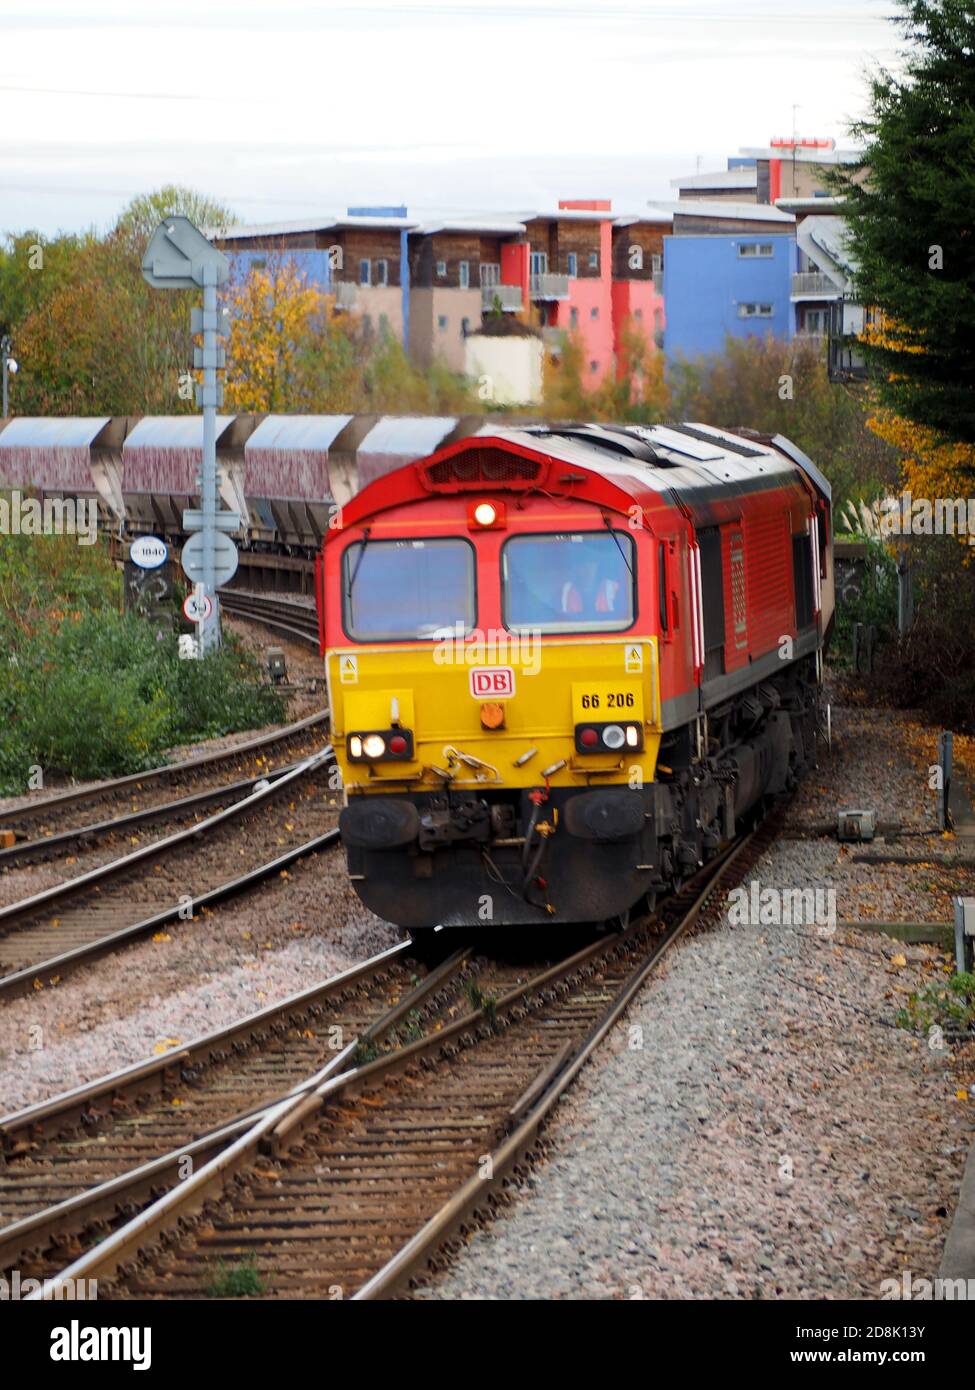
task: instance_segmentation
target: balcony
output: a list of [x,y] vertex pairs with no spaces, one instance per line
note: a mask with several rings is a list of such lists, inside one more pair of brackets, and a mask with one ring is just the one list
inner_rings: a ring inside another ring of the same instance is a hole
[[533,300],[551,301],[556,300],[569,300],[569,276],[553,273],[543,273],[530,275],[530,295]]
[[838,299],[842,297],[842,288],[828,276],[821,273],[801,272],[792,275],[791,299]]
[[331,289],[335,296],[335,310],[352,310],[356,307],[358,286],[355,282],[333,282]]
[[509,285],[499,284],[482,286],[482,312],[486,313],[495,310],[497,300],[503,312],[519,312],[523,308],[522,291],[520,285]]

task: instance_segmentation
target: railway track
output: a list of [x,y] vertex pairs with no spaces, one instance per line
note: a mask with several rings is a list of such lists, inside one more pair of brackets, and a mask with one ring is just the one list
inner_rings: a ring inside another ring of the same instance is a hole
[[505,1176],[535,1146],[539,1127],[566,1087],[663,957],[745,862],[757,857],[771,833],[763,830],[741,840],[648,918],[540,962],[490,962],[475,971],[457,958],[441,967],[459,982],[467,970],[462,1009],[450,980],[440,978],[436,1009],[409,1014],[395,1046],[384,1052],[369,1041],[388,1035],[390,1025],[380,1017],[340,1070],[307,1078],[250,1123],[227,1134],[227,1144],[184,1179],[54,1279],[99,1279],[99,1297],[198,1297],[232,1288],[268,1297],[385,1297],[402,1290],[464,1223],[499,1200]]
[[0,996],[57,983],[71,968],[171,922],[191,917],[199,908],[228,897],[276,873],[304,855],[337,843],[327,779],[332,754],[327,746],[220,811],[77,876],[0,909]]
[[313,647],[317,650],[319,646],[319,631],[317,613],[315,608],[301,602],[241,591],[224,589],[220,595],[221,605],[229,615],[259,622],[268,628],[288,638]]
[[[224,796],[237,793],[277,765],[290,764],[320,748],[327,737],[328,712],[322,711],[275,731],[225,749],[84,788],[70,790],[0,813],[0,828],[14,831],[18,843],[0,852],[0,868],[38,858],[94,838],[109,828],[124,824],[144,824],[182,814],[189,799],[197,796],[196,810]],[[114,816],[103,813],[123,806],[125,810]],[[174,787],[186,795],[172,797]]]

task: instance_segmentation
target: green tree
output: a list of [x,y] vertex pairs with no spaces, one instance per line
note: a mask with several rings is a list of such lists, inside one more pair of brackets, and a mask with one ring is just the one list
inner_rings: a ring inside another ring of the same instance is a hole
[[866,349],[878,369],[878,388],[883,402],[900,414],[955,440],[975,443],[975,241],[971,215],[975,184],[975,11],[966,0],[897,0],[903,12],[896,20],[908,40],[902,77],[881,68],[871,79],[871,115],[851,128],[853,135],[865,144],[862,160],[833,174],[832,189],[845,197],[850,221],[850,246],[858,264],[857,293],[860,303],[879,308],[885,320],[882,331],[867,336]]

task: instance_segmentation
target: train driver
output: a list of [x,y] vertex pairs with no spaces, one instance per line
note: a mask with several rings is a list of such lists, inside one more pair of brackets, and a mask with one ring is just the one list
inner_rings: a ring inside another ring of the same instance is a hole
[[586,548],[578,557],[572,557],[570,577],[562,584],[560,606],[561,612],[568,616],[614,615],[617,611],[617,601],[622,587],[619,582],[601,573],[598,561]]

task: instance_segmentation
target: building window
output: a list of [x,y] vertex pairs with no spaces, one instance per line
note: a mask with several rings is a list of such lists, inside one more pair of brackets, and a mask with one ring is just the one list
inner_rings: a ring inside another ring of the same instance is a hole
[[590,360],[590,371],[593,373],[597,373],[599,366],[599,364],[597,360]]
[[570,328],[574,329],[578,328],[578,309],[575,307],[570,307]]
[[464,260],[459,262],[458,271],[459,269],[459,287],[463,289],[468,289],[470,285],[470,266],[468,261]]
[[479,270],[480,284],[482,288],[492,288],[500,284],[500,264],[496,263],[486,263],[482,262],[479,266]]
[[548,267],[548,260],[547,253],[543,252],[532,252],[530,258],[530,273],[533,275],[542,275],[547,273]]
[[267,264],[266,257],[254,257],[250,260],[249,269],[253,270],[258,269],[265,269]]
[[738,245],[738,256],[741,258],[751,258],[755,257],[768,258],[773,256],[774,252],[774,248],[772,243],[754,243],[740,242]]
[[599,311],[597,306],[593,306],[590,311],[590,318],[593,320],[597,320],[599,317]]
[[376,263],[376,284],[379,286],[387,286],[389,282],[388,279],[388,261],[385,259],[379,259]]
[[590,269],[598,271],[599,267],[599,251],[590,251],[588,257],[588,264]]
[[461,336],[465,338],[470,332],[470,320],[466,316],[461,319]]
[[662,254],[653,254],[651,258],[651,270],[652,274],[657,274],[662,272]]
[[642,308],[638,308],[634,310],[634,316],[636,320],[642,320],[643,316]]
[[769,303],[738,303],[738,317],[743,319],[752,318],[771,318],[773,314],[773,305]]
[[567,258],[567,273],[570,278],[577,278],[578,270],[578,262],[577,253],[568,253]]
[[813,335],[820,336],[827,332],[827,311],[823,309],[806,309],[803,316],[803,332]]
[[446,332],[448,327],[448,318],[444,315],[440,315],[438,318],[438,328],[440,332]]
[[437,278],[445,278],[447,274],[447,264],[446,260],[438,260],[436,263],[436,274]]
[[359,285],[368,287],[371,283],[371,261],[367,258],[360,260],[359,268]]

